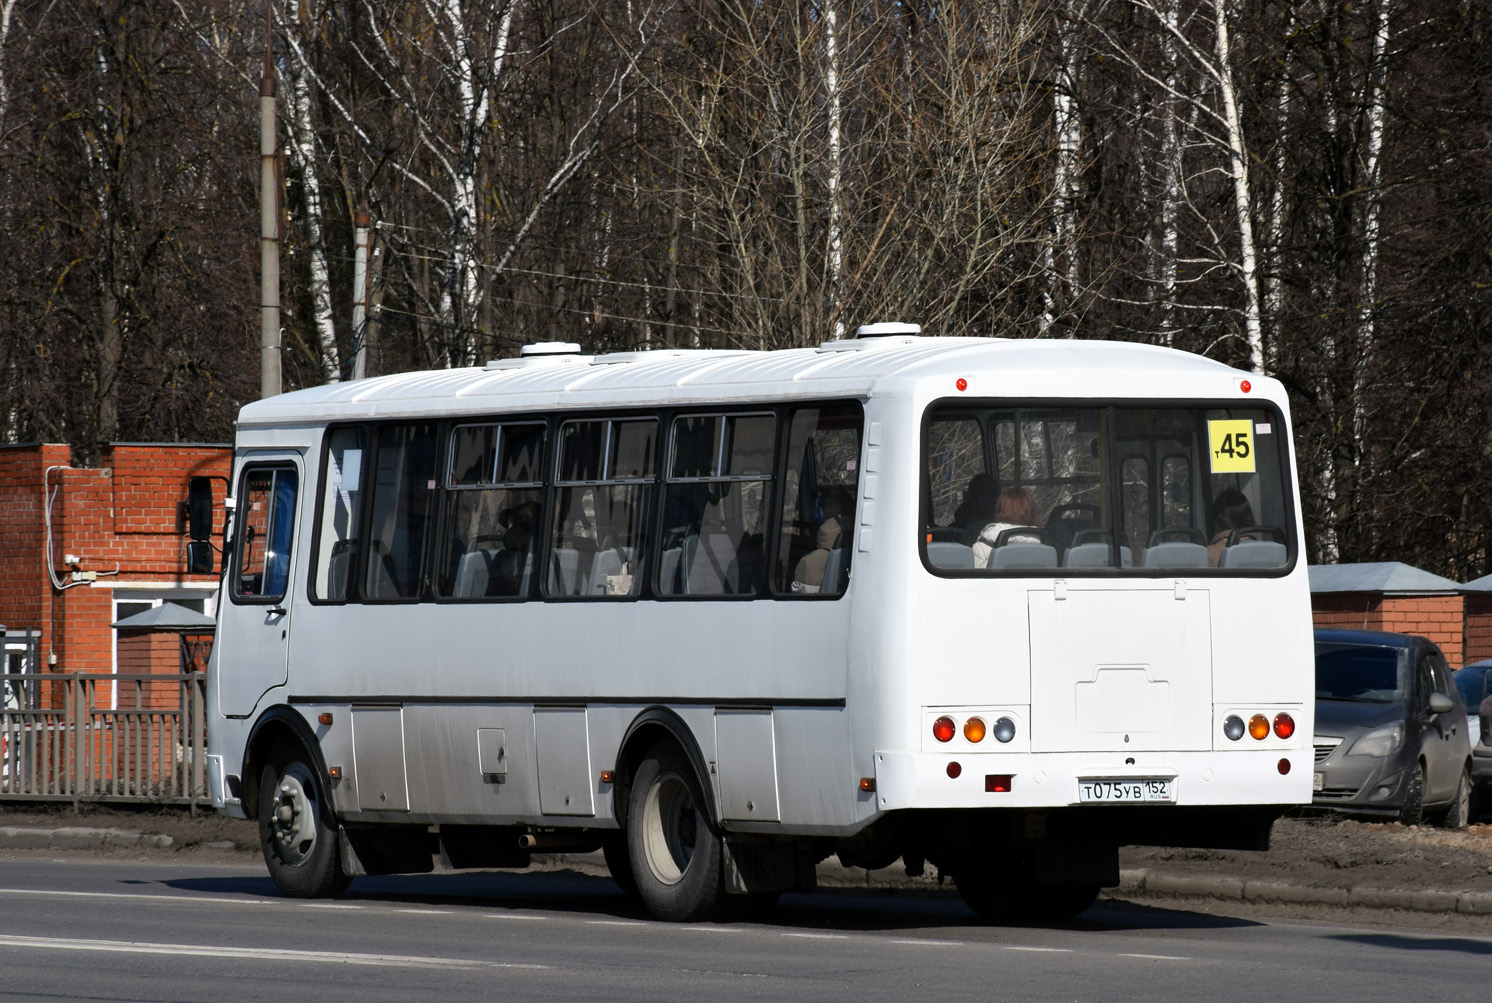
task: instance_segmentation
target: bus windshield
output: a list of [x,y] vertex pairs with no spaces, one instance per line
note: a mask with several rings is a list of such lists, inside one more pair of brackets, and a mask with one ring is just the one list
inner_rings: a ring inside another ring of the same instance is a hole
[[1292,515],[1281,421],[1264,407],[964,405],[934,405],[926,424],[924,497],[927,565],[940,572],[1041,574],[1044,569],[1100,574],[1144,573],[1148,570],[1192,569],[1279,574],[1293,558]]

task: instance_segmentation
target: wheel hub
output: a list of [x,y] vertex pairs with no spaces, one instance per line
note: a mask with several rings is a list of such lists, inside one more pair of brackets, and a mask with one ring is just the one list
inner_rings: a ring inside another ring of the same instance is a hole
[[273,838],[278,854],[288,863],[295,865],[303,863],[314,851],[316,840],[316,800],[310,792],[315,789],[309,777],[301,777],[295,768],[301,764],[292,764],[277,786],[274,805],[271,814]]

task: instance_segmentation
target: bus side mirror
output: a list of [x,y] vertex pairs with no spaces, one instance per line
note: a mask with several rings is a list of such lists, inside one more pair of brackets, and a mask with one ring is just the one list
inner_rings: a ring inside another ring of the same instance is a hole
[[191,574],[212,574],[214,570],[214,553],[211,541],[213,522],[213,499],[211,478],[204,476],[194,476],[189,479],[188,497],[186,505],[189,541],[187,545],[187,572]]
[[187,542],[187,573],[192,574],[212,574],[214,570],[214,549],[209,541],[194,541]]
[[208,541],[212,537],[213,514],[213,499],[211,478],[204,476],[194,476],[189,479],[187,506],[188,535],[193,542]]

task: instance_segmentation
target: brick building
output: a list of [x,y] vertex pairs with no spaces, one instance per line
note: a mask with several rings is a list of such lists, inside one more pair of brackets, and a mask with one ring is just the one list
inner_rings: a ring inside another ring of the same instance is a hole
[[39,630],[41,668],[61,672],[110,673],[119,669],[115,622],[170,601],[211,617],[215,612],[218,577],[186,573],[184,503],[191,476],[213,477],[216,524],[213,539],[220,539],[222,506],[233,453],[228,445],[115,443],[104,450],[99,468],[71,467],[71,451],[67,445],[37,444],[0,447],[0,621],[12,630]]
[[[1472,637],[1467,596],[1458,583],[1398,562],[1310,566],[1309,570],[1314,624],[1318,627],[1379,630],[1418,634],[1437,643],[1453,669],[1484,655],[1472,655],[1471,648],[1486,642]],[[1492,635],[1492,622],[1487,625]]]

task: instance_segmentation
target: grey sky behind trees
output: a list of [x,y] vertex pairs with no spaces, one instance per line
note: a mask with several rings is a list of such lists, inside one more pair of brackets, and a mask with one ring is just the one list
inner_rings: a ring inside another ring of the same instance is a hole
[[[1485,486],[1492,444],[1490,195],[1492,191],[1492,0],[1048,0],[961,2],[640,0],[272,0],[284,188],[284,368],[286,389],[345,377],[365,344],[370,374],[477,363],[553,337],[600,351],[655,347],[778,347],[813,344],[868,320],[917,320],[930,332],[1008,337],[1113,338],[1167,344],[1280,377],[1291,390],[1311,561],[1402,560],[1462,581],[1489,572],[1492,496]],[[264,0],[0,0],[0,442],[67,441],[86,463],[107,440],[228,441],[237,407],[258,395],[257,94],[267,30]],[[370,324],[352,329],[353,216],[365,207],[374,222]]]

